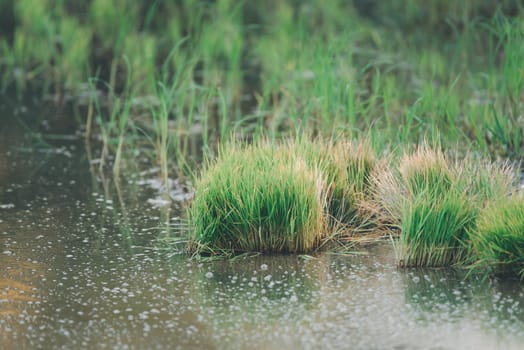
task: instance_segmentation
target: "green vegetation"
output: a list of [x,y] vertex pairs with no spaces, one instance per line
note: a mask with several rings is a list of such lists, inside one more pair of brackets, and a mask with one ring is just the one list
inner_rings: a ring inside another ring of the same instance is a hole
[[490,201],[502,198],[511,191],[513,177],[509,165],[498,166],[467,157],[458,161],[452,161],[440,151],[434,150],[426,146],[421,146],[413,153],[405,156],[401,159],[398,174],[391,170],[377,178],[377,198],[401,233],[396,248],[399,266],[446,266],[466,263],[470,257],[471,252],[469,248],[471,240],[470,235],[474,234],[479,211]]
[[359,220],[364,219],[365,209],[371,209],[365,206],[369,203],[371,177],[375,167],[376,160],[373,152],[368,145],[361,143],[355,145],[348,142],[339,142],[329,146],[323,151],[328,159],[328,176],[331,177],[331,184],[328,210],[335,223],[345,225],[356,226],[355,219]]
[[477,266],[487,267],[491,268],[500,273],[516,273],[522,280],[524,277],[524,200],[521,194],[516,194],[510,198],[506,198],[493,203],[485,208],[481,213],[479,217],[477,228],[472,240],[474,245],[475,257],[478,258]]
[[415,197],[413,203],[407,203],[402,219],[399,247],[399,266],[446,266],[458,264],[464,261],[466,250],[465,242],[467,237],[467,231],[474,223],[476,216],[476,209],[465,196],[455,190],[443,193],[429,192]]
[[334,232],[345,233],[363,228],[359,226],[373,225],[373,208],[371,204],[371,179],[377,165],[377,159],[371,146],[364,141],[328,140],[318,139],[312,142],[302,138],[296,142],[289,142],[288,145],[296,154],[303,155],[309,165],[320,169],[326,178],[327,188],[327,211],[329,225]]
[[196,195],[190,210],[190,224],[198,250],[208,250],[280,252],[306,252],[316,248],[325,231],[324,209],[326,201],[325,180],[320,171],[309,167],[302,157],[291,152],[290,148],[259,144],[240,148],[231,146],[227,147],[221,151],[216,162],[208,168],[195,185]]
[[[59,104],[72,104],[86,119],[78,118],[79,128],[85,127],[88,154],[100,147],[99,172],[111,170],[117,179],[145,166],[155,167],[167,190],[170,176],[189,176],[197,192],[188,216],[196,243],[212,250],[310,251],[324,239],[361,234],[386,226],[401,235],[397,246],[400,266],[441,266],[474,260],[495,261],[481,254],[484,244],[469,247],[471,241],[487,241],[476,237],[477,218],[487,217],[485,207],[492,208],[513,192],[512,167],[483,159],[523,160],[524,146],[523,102],[524,96],[524,6],[522,1],[446,1],[442,0],[370,1],[325,1],[321,0],[245,2],[226,0],[133,1],[125,0],[50,1],[0,0],[0,63],[1,91],[15,96],[36,95]],[[452,158],[425,146],[401,159],[397,168],[395,158],[427,139],[456,153]],[[253,146],[224,145],[230,139],[251,142]],[[201,176],[195,176],[201,159],[208,159]]]
[[195,250],[207,252],[238,252],[251,251],[274,252],[306,252],[319,248],[322,240],[330,241],[336,238],[362,232],[363,226],[376,227],[374,217],[369,210],[371,175],[375,165],[375,158],[370,148],[362,143],[354,144],[343,142],[297,140],[274,144],[259,142],[249,145],[231,144],[220,150],[219,156],[204,170],[202,175],[195,183],[196,196],[189,209],[189,219]]
[[524,132],[521,114],[524,85],[522,74],[524,27],[522,17],[523,7],[519,1],[419,1],[368,2],[356,0],[345,2],[312,0],[302,1],[239,2],[230,0],[204,1],[133,1],[129,0],[53,1],[1,0],[0,7],[4,20],[0,28],[0,70],[3,91],[30,92],[53,96],[55,101],[76,101],[82,106],[89,78],[96,77],[92,99],[98,99],[105,115],[111,115],[117,98],[121,107],[129,103],[133,107],[118,113],[129,113],[123,141],[119,147],[120,129],[111,134],[108,151],[132,152],[144,144],[136,135],[147,135],[151,142],[162,172],[184,172],[192,137],[200,133],[205,154],[233,132],[243,138],[265,134],[272,138],[309,133],[331,137],[335,133],[354,138],[369,137],[380,150],[422,141],[425,137],[439,140],[444,148],[459,146],[461,150],[475,150],[489,155],[521,159],[524,149]]

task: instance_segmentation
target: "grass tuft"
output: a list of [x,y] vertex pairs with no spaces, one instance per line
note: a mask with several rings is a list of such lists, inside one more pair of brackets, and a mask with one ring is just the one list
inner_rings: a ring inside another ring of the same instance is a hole
[[348,141],[330,142],[319,141],[311,146],[316,147],[318,154],[318,165],[326,175],[329,184],[327,209],[330,225],[335,231],[341,230],[343,233],[365,227],[373,221],[369,204],[371,178],[377,164],[377,159],[371,147],[365,141],[353,142]]
[[454,161],[440,151],[421,145],[414,153],[406,155],[401,159],[398,173],[387,171],[375,179],[377,197],[389,217],[389,221],[401,232],[396,249],[398,264],[403,267],[412,266],[439,267],[466,263],[470,256],[470,232],[474,232],[479,211],[490,201],[502,198],[511,191],[513,180],[513,169],[507,164],[500,165],[477,160],[470,156]]
[[474,253],[477,259],[477,266],[488,267],[499,273],[506,273],[518,275],[520,279],[524,279],[524,198],[520,195],[514,195],[509,198],[493,202],[480,213],[477,227],[472,236]]
[[292,152],[289,147],[262,144],[245,146],[230,145],[223,148],[215,161],[195,184],[196,194],[189,210],[189,219],[193,234],[194,246],[198,249],[206,246],[208,251],[225,251],[244,252],[248,251],[271,252],[305,252],[313,250],[326,232],[326,225],[324,211],[326,201],[325,178],[319,170],[309,166],[303,158]]
[[466,243],[468,230],[473,227],[477,213],[477,209],[463,193],[454,189],[444,193],[431,191],[424,192],[414,197],[412,201],[406,201],[403,212],[400,239],[397,247],[398,261],[399,266],[404,267],[412,266],[435,267],[454,265],[464,263],[467,257],[467,248]]
[[402,203],[401,230],[398,253],[398,262],[400,266],[444,266],[457,264],[463,262],[467,251],[464,243],[467,237],[467,231],[474,222],[476,215],[476,209],[461,190],[460,181],[457,173],[443,153],[425,146],[421,146],[413,154],[407,155],[401,160],[400,169],[400,174],[406,193],[406,197]]
[[340,238],[370,231],[376,227],[369,199],[371,195],[371,175],[376,165],[376,158],[370,146],[363,142],[338,142],[321,140],[311,141],[304,138],[275,144],[257,142],[249,146],[230,145],[223,148],[217,159],[195,183],[196,196],[189,210],[189,216],[193,232],[193,250],[217,254],[248,251],[275,252],[306,252],[333,241],[341,242]]

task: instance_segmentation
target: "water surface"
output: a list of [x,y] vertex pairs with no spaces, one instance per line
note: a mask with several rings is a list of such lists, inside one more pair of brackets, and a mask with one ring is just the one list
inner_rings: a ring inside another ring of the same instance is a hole
[[[117,186],[111,180],[92,172],[81,141],[74,137],[56,137],[44,144],[32,137],[13,118],[2,120],[0,127],[0,337],[3,349],[43,348],[130,349],[140,348],[195,349],[524,349],[524,289],[522,283],[510,280],[467,278],[463,272],[450,270],[397,270],[389,241],[363,248],[350,255],[321,254],[314,256],[260,256],[230,261],[198,262],[166,249],[162,239],[173,234],[183,204],[175,202],[171,207],[159,207],[154,172],[146,172]],[[71,129],[63,133],[71,136]]]

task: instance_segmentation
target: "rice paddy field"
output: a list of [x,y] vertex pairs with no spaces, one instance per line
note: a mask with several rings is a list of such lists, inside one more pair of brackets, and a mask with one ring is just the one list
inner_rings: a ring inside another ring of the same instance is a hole
[[524,186],[521,163],[524,158],[524,2],[517,0],[294,1],[168,0],[135,1],[127,0],[0,0],[0,337],[3,348],[119,348],[271,349],[275,348],[422,349],[521,349],[524,345]]

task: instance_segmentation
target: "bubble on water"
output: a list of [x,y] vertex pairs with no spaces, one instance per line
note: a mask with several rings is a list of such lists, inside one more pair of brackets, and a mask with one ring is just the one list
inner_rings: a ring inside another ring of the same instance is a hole
[[208,271],[205,275],[205,277],[209,279],[213,277],[213,273],[210,271]]

